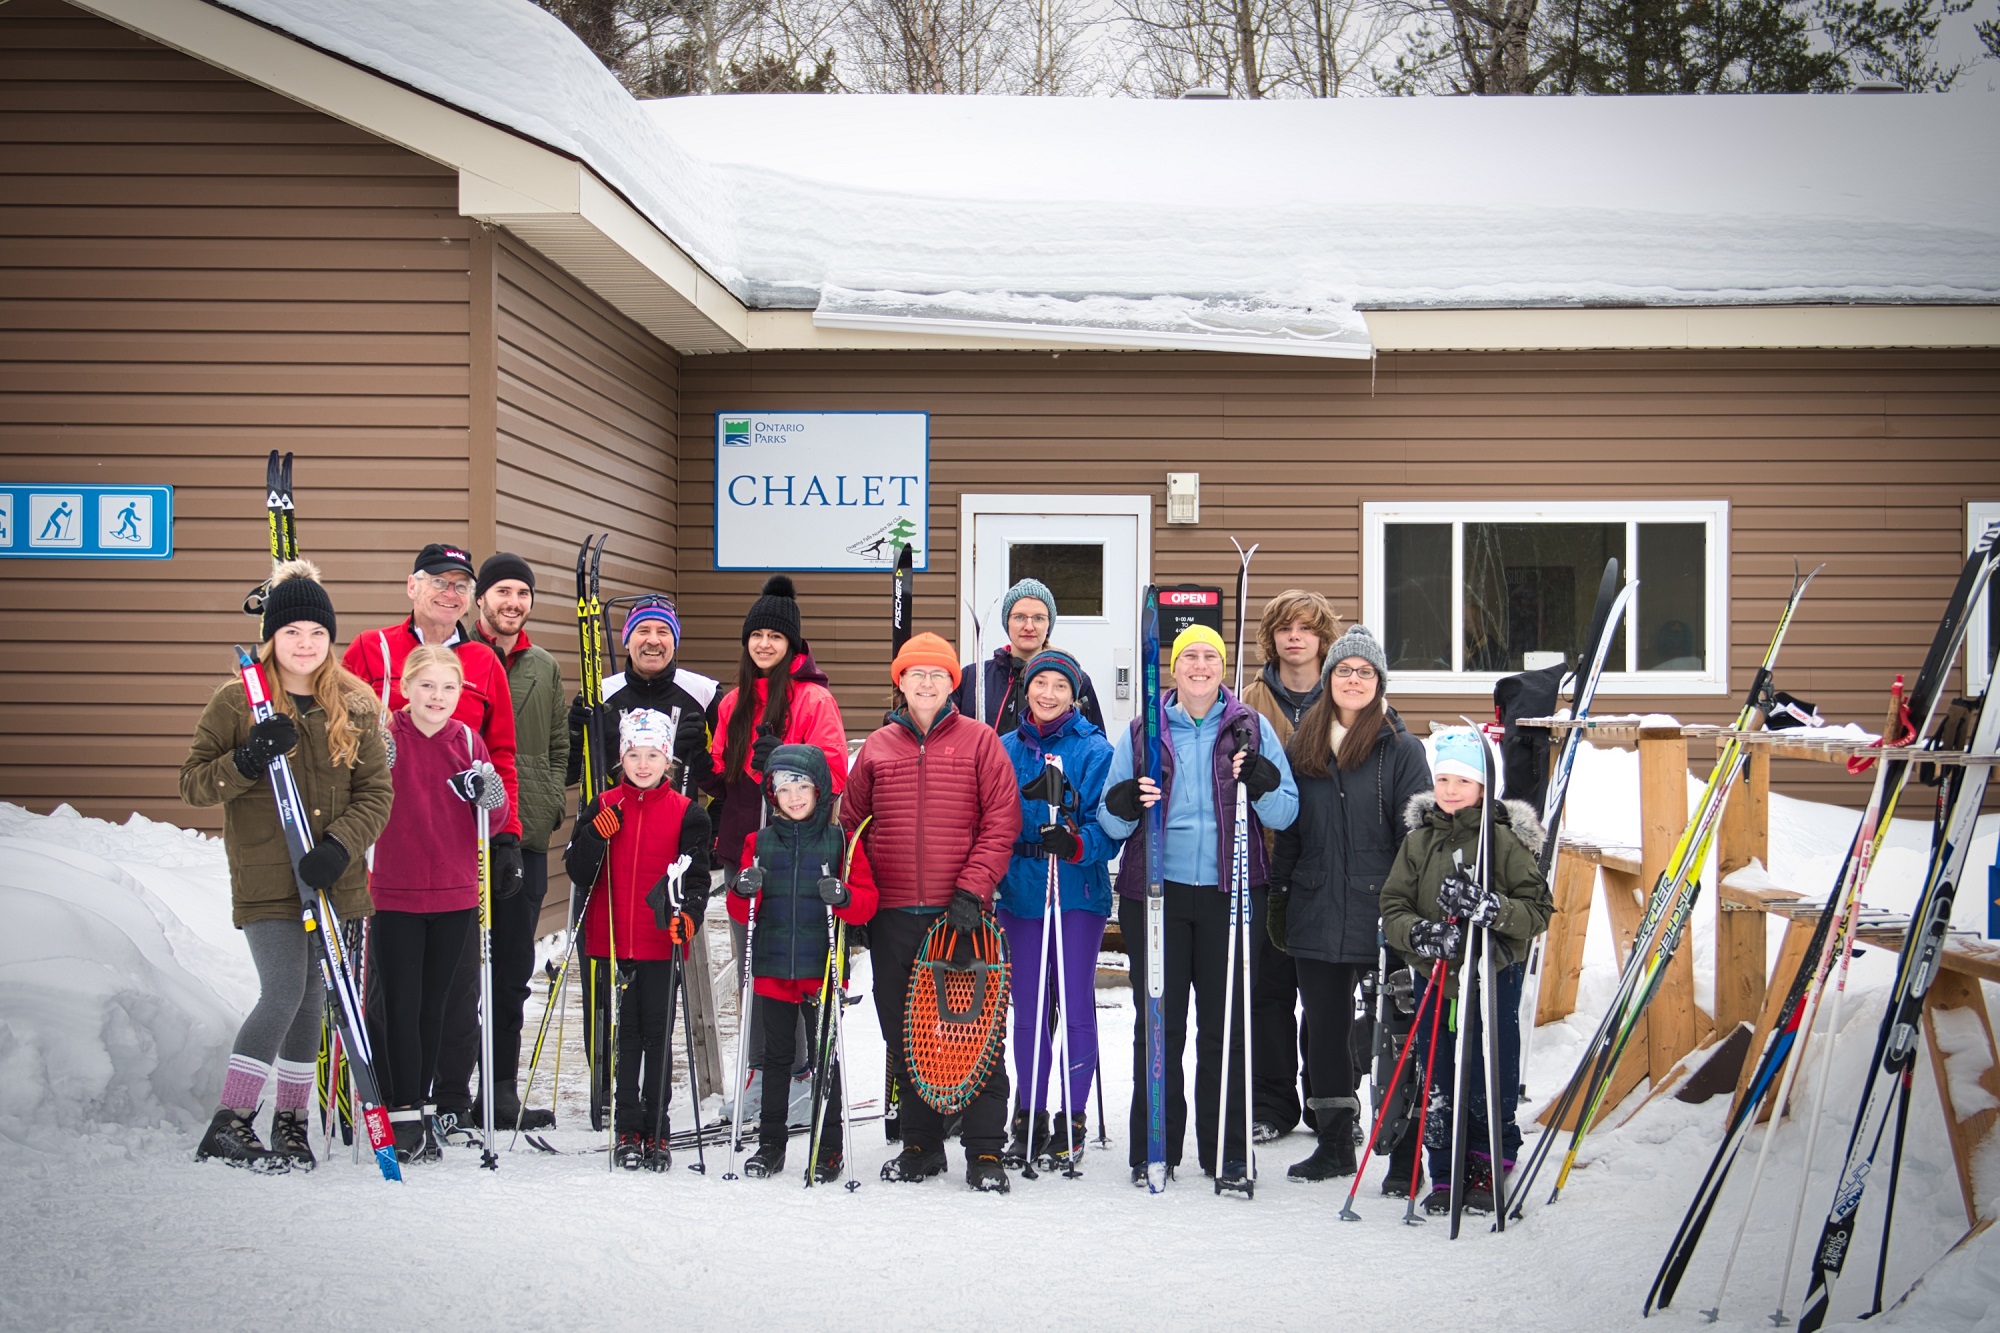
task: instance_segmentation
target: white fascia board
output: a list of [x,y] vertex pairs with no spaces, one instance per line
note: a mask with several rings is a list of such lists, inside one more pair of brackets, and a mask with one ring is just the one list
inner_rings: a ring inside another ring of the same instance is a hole
[[1740,306],[1577,309],[1364,310],[1363,314],[1378,352],[1540,350],[1719,350],[1879,348],[1982,348],[2000,346],[2000,306],[1853,305],[1849,306]]
[[[657,297],[686,303],[716,326],[718,337],[702,339],[704,350],[736,350],[745,337],[746,309],[653,224],[578,161],[202,0],[80,0],[77,7],[460,172],[460,214],[505,225],[507,219],[575,220],[629,258],[631,264],[663,286]],[[536,246],[567,272],[590,266],[567,263],[560,238],[575,229],[556,227]],[[629,290],[598,293],[622,309],[632,303]]]

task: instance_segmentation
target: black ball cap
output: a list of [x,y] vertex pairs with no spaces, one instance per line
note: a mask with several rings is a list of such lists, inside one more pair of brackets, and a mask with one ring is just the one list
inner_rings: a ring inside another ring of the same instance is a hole
[[458,570],[470,575],[477,575],[468,552],[454,545],[433,543],[424,547],[414,562],[412,573],[438,574],[451,570]]

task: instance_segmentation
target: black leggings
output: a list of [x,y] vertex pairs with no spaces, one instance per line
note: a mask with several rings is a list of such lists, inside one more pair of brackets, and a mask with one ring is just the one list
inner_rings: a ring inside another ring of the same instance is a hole
[[[677,987],[675,972],[677,965],[671,960],[621,960],[617,963],[622,993],[617,1015],[615,1128],[618,1133],[663,1134],[669,1130],[661,1099],[669,1094],[673,1057],[671,1041]],[[591,958],[593,977],[599,995],[609,995],[609,967],[603,958]]]
[[[1309,1038],[1308,1059],[1312,1100],[1354,1097],[1359,1080],[1350,1047],[1350,1037],[1355,1015],[1355,994],[1364,966],[1299,958],[1295,960],[1298,985],[1303,1001]],[[1318,1115],[1316,1125],[1327,1126],[1331,1117]]]
[[[819,1040],[819,1005],[813,1001],[793,1003],[763,995],[753,995],[753,1011],[760,1020],[764,1042],[762,1067],[765,1071],[759,1125],[759,1143],[783,1142],[788,1136],[788,1119],[792,1079],[777,1071],[792,1070],[798,1058],[794,1049],[796,1030],[803,1020],[810,1043]],[[823,1158],[838,1156],[842,1149],[841,1099],[844,1095],[836,1050],[828,1063],[829,1084],[823,1094],[825,1104],[822,1116],[821,1153]]]
[[472,908],[430,913],[377,911],[370,929],[369,987],[380,996],[380,1026],[374,1042],[385,1099],[393,1107],[417,1107],[429,1102],[440,1049],[447,992],[475,912]]

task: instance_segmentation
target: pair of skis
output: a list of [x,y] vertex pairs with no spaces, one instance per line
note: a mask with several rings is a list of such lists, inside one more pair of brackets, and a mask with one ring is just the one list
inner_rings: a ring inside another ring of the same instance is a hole
[[[1520,1220],[1528,1193],[1550,1155],[1561,1125],[1580,1102],[1581,1108],[1548,1202],[1556,1202],[1612,1085],[1616,1069],[1682,941],[1699,894],[1701,873],[1718,831],[1725,804],[1746,757],[1740,736],[1732,734],[1723,746],[1696,807],[1650,895],[1613,998],[1527,1162],[1515,1190],[1511,1216]],[[1807,588],[1820,569],[1796,580],[1732,730],[1739,733],[1757,728],[1771,704],[1771,674],[1783,640]]]
[[[1879,1142],[1885,1107],[1876,1098],[1893,1093],[1901,1099],[1896,1164],[1900,1162],[1901,1120],[1906,1111],[1916,1018],[1933,979],[1988,771],[1960,776],[1945,837],[1938,846],[1909,929],[1835,1200],[1817,1247],[1801,1328],[1817,1328],[1824,1319],[1831,1290],[1851,1243],[1853,1223]],[[1759,1176],[1797,1069],[1792,1057],[1803,1032],[1809,1031],[1835,959],[1848,953],[1860,888],[1910,768],[1911,760],[1884,758],[1855,839],[1788,989],[1777,1021],[1648,1294],[1645,1309],[1671,1304],[1732,1166],[1773,1084],[1780,1086],[1759,1159]],[[1900,728],[1904,741],[1920,737],[1935,715],[1974,610],[2000,562],[1995,529],[1987,530],[1964,565],[1908,699],[1893,707],[1883,744],[1896,744],[1899,715],[1910,719]],[[1973,751],[1993,749],[2000,711],[1982,709]],[[1736,1251],[1733,1244],[1713,1309],[1718,1313]],[[1756,1190],[1755,1179],[1736,1237],[1740,1246]],[[1883,1273],[1878,1263],[1875,1306],[1879,1310]],[[1882,1259],[1886,1261],[1889,1217],[1885,1215]],[[1891,1203],[1897,1173],[1891,1165]]]
[[[1494,941],[1490,927],[1467,928],[1455,1008],[1453,1120],[1450,1192],[1450,1238],[1459,1238],[1468,1200],[1471,1106],[1468,1061],[1473,997],[1476,988],[1483,1045],[1482,1059],[1489,1165],[1495,1230],[1504,1231],[1507,1218],[1506,1177],[1500,1092],[1500,1038]],[[1493,818],[1499,772],[1491,740],[1477,724],[1461,716],[1481,744],[1483,784],[1475,866],[1471,876],[1481,889],[1492,894]],[[1436,1002],[1442,1009],[1442,994]]]

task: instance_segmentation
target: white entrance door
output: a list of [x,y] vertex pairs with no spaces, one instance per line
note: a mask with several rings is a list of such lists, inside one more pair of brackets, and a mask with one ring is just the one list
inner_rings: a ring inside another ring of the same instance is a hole
[[1142,580],[1150,567],[1150,496],[962,496],[961,594],[980,622],[979,643],[974,645],[971,609],[961,607],[961,637],[968,660],[982,660],[1007,641],[998,608],[1005,591],[1024,576],[1047,583],[1057,601],[1057,620],[1050,642],[1077,658],[1091,678],[1111,737],[1135,715],[1137,688],[1135,668],[1138,607]]

